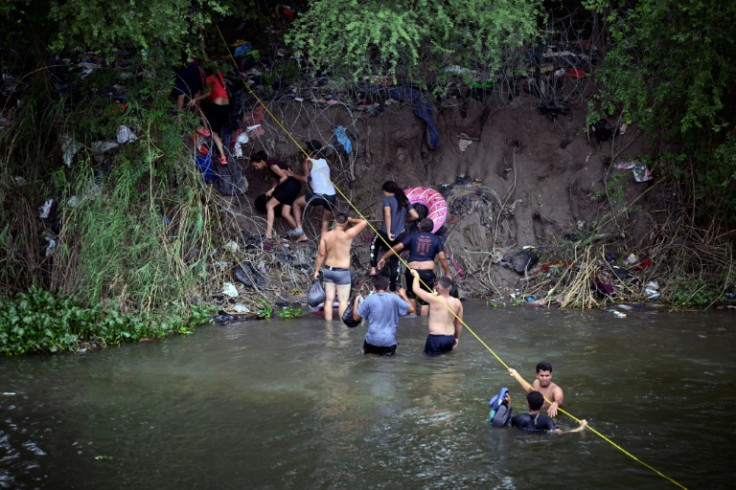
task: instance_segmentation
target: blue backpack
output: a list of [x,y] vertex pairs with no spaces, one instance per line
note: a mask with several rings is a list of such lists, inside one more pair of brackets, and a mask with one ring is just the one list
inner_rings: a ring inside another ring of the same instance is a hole
[[488,422],[491,423],[493,427],[506,427],[511,425],[512,412],[512,408],[505,403],[505,399],[508,392],[509,391],[507,387],[502,387],[499,391],[497,395],[490,399],[489,404],[491,408],[489,415]]

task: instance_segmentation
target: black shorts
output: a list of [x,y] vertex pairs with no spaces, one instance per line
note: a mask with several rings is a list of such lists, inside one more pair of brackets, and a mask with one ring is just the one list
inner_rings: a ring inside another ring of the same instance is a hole
[[[428,270],[418,270],[419,276],[421,280],[420,285],[421,289],[430,293],[433,293],[433,288],[436,280],[436,276],[433,270]],[[413,291],[413,276],[410,270],[407,270],[405,274],[405,278],[407,282],[407,296],[410,298],[416,298],[416,295]],[[416,302],[420,305],[425,305],[429,304],[418,298]]]
[[288,177],[285,181],[279,183],[274,190],[272,196],[280,203],[286,205],[291,206],[298,196],[301,191],[301,183],[296,179],[292,177]]
[[455,339],[453,335],[437,335],[429,334],[426,340],[424,353],[430,356],[435,356],[452,351],[455,343]]
[[394,355],[397,345],[387,347],[383,346],[376,346],[368,343],[364,340],[363,349],[363,354],[376,354],[386,356],[388,357]]
[[333,212],[336,207],[337,201],[335,193],[331,195],[323,194],[312,194],[310,193],[305,196],[307,205],[312,205],[321,206],[326,209]]
[[200,106],[209,124],[212,131],[219,134],[228,121],[230,112],[230,105],[219,105],[215,104],[208,99],[201,102]]

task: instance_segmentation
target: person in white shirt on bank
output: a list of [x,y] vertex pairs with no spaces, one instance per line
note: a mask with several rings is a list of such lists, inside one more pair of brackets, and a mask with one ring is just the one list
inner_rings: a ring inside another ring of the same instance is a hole
[[293,216],[299,227],[293,233],[301,232],[302,212],[306,205],[316,205],[324,208],[322,217],[321,234],[327,233],[337,202],[335,189],[330,179],[330,167],[321,154],[322,145],[318,141],[312,140],[305,144],[309,155],[302,163],[302,174],[292,174],[295,178],[310,185],[312,192],[301,196],[293,202]]

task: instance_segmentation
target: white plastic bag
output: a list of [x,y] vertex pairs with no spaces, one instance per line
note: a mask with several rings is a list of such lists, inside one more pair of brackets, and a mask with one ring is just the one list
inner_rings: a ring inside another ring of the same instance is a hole
[[243,152],[242,145],[248,144],[249,139],[246,133],[244,132],[239,134],[235,142],[234,147],[234,155],[236,158],[240,158],[243,156]]

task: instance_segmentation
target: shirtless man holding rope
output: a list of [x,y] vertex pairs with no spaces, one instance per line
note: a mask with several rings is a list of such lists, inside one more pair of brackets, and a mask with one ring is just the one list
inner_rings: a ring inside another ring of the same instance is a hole
[[[336,293],[339,304],[338,310],[340,319],[348,305],[351,287],[350,260],[350,250],[353,239],[361,233],[368,223],[362,219],[350,218],[344,213],[338,213],[335,218],[335,228],[322,234],[315,266],[314,281],[318,279],[320,270],[323,274],[325,295],[324,308],[324,319],[330,322],[333,318],[333,305]],[[347,225],[353,225],[349,229]]]
[[451,351],[457,347],[462,329],[463,308],[462,301],[449,295],[453,284],[451,278],[443,276],[436,281],[437,296],[422,289],[419,279],[419,274],[418,270],[410,269],[413,277],[412,289],[415,295],[429,305],[429,314],[428,325],[429,333],[425,345],[424,353],[430,356],[436,356]]
[[540,361],[536,367],[536,377],[531,386],[514,368],[509,368],[509,374],[517,380],[526,393],[533,391],[538,391],[544,396],[545,400],[541,410],[546,410],[547,414],[551,417],[557,416],[557,408],[563,405],[564,399],[563,389],[551,381],[552,375],[552,367],[550,363],[545,361]]

